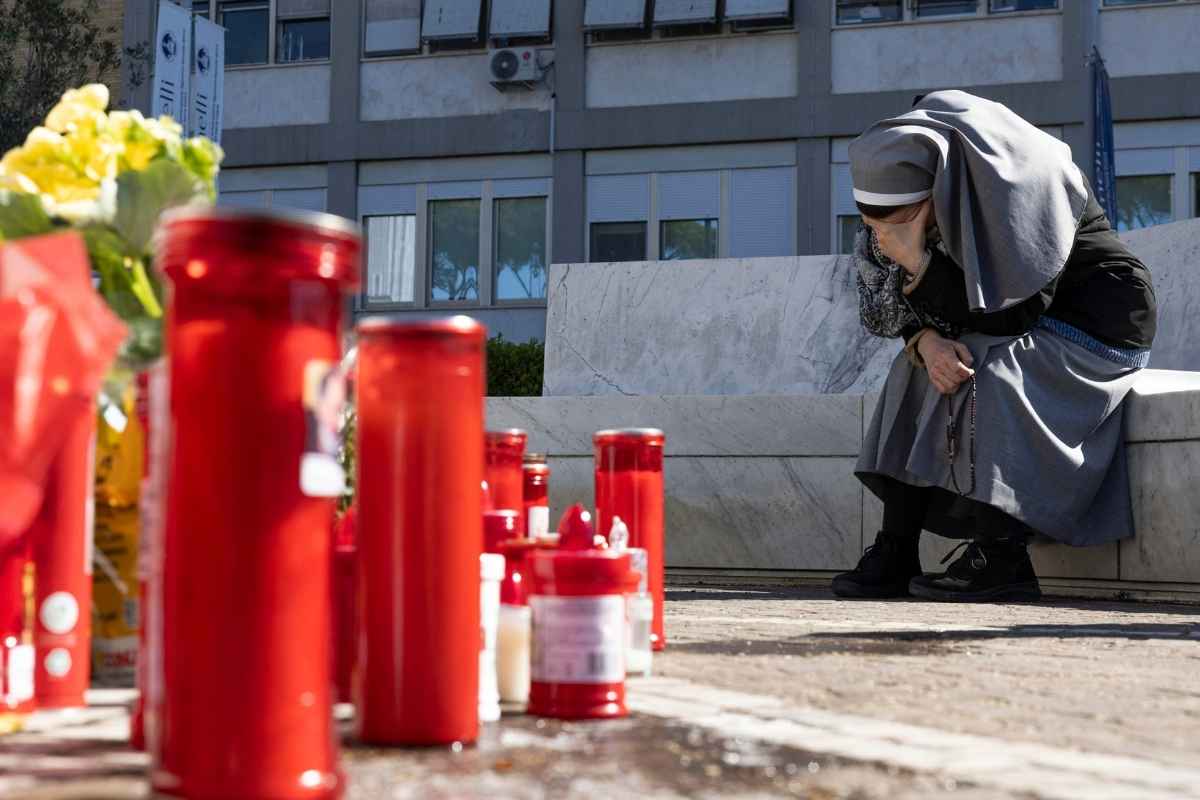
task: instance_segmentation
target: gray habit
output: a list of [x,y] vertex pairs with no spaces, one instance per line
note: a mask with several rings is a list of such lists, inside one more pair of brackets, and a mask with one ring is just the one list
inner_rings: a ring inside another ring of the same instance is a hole
[[1087,196],[1085,181],[1072,159],[1070,147],[1031,124],[1000,104],[956,90],[930,93],[909,113],[876,123],[849,146],[855,200],[873,205],[901,205],[923,195],[931,195],[935,220],[949,257],[964,271],[968,308],[992,313],[1032,297],[1061,272],[1071,252]]
[[[1045,329],[1037,328],[1021,337],[1002,337],[968,334],[961,338],[974,356],[977,385],[977,484],[970,498],[998,508],[1052,539],[1076,546],[1100,544],[1131,535],[1133,528],[1123,437],[1123,401],[1139,370],[1119,365]],[[953,492],[947,448],[947,401],[931,385],[924,369],[914,366],[902,352],[895,360],[863,444],[855,472],[867,487],[881,496],[881,474],[914,486],[938,486]],[[956,502],[957,494],[939,493],[925,525],[929,531],[954,538],[970,538],[970,504]],[[970,486],[966,385],[952,398],[961,438],[954,466],[962,490]]]

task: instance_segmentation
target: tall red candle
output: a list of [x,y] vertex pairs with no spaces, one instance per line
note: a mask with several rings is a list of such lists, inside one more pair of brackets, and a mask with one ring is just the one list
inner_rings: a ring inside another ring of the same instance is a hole
[[497,431],[486,431],[485,436],[485,477],[489,485],[495,509],[517,511],[520,515],[518,522],[518,536],[524,536],[525,529],[523,493],[524,489],[523,468],[524,455],[527,439],[526,432],[517,428]]
[[352,677],[357,659],[357,599],[358,559],[355,529],[357,510],[352,504],[335,524],[334,535],[333,585],[334,591],[334,670],[337,702],[348,703],[352,701]]
[[154,790],[194,798],[312,798],[337,796],[341,789],[332,716],[331,592],[332,524],[336,497],[342,489],[336,459],[336,424],[341,399],[340,337],[346,293],[357,285],[360,242],[355,225],[332,215],[193,210],[172,213],[164,223],[160,260],[172,284],[166,334],[169,357],[169,438],[166,515],[161,552],[154,553],[151,622],[152,651],[146,724]]
[[35,683],[38,708],[83,707],[86,703],[84,694],[90,682],[94,455],[96,420],[93,410],[89,409],[74,415],[64,442],[49,471],[42,506],[30,530],[35,576],[36,612],[34,634],[36,664]]
[[362,573],[360,581],[360,660],[353,684],[359,739],[376,744],[424,745],[474,741],[477,735],[480,634],[480,557],[483,541],[480,485],[484,468],[483,402],[485,328],[468,317],[408,323],[372,319],[359,324],[358,387],[358,543]]
[[595,492],[598,532],[607,537],[610,533],[613,516],[619,516],[629,529],[628,547],[644,548],[648,554],[648,585],[654,601],[654,615],[652,625],[652,645],[655,650],[663,650],[666,643],[663,616],[664,586],[664,504],[663,451],[665,436],[661,429],[647,429],[603,430],[594,434],[595,466]]

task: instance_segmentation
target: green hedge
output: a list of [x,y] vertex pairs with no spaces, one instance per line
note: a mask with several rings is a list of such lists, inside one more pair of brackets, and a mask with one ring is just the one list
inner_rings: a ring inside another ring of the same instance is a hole
[[507,396],[540,396],[542,392],[544,369],[544,344],[533,339],[523,344],[507,341],[501,335],[489,340],[487,346],[487,395],[492,397]]
[[[544,368],[544,344],[533,339],[523,344],[510,342],[499,336],[490,340],[487,345],[487,396],[541,396]],[[346,472],[348,488],[339,505],[342,510],[353,500],[353,482],[355,478],[355,443],[356,409],[351,404],[346,410],[343,422],[343,438],[340,460]]]

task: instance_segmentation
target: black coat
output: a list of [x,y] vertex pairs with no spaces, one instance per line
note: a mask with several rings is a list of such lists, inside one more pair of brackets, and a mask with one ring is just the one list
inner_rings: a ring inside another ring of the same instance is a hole
[[[1119,239],[1089,186],[1088,199],[1075,239],[1073,250],[1060,274],[1032,298],[1000,311],[988,313],[968,310],[963,272],[953,260],[937,251],[918,284],[909,293],[908,300],[966,331],[1001,336],[1022,334],[1030,330],[1038,318],[1045,315],[1072,325],[1107,345],[1124,349],[1148,349],[1156,333],[1156,302],[1149,270]],[[906,341],[920,330],[912,326],[901,332]]]

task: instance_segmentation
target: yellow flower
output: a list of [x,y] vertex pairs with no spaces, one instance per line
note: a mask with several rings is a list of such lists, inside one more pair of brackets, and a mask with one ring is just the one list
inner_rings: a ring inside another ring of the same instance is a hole
[[62,134],[72,130],[96,130],[104,127],[107,118],[104,112],[109,102],[109,92],[106,86],[99,84],[91,84],[65,93],[59,103],[51,110],[46,119],[46,127]]
[[101,178],[95,175],[106,170],[104,153],[82,140],[72,141],[60,134],[47,128],[39,127],[31,131],[23,146],[12,149],[0,161],[0,183],[15,190],[39,194],[48,213],[75,218],[88,213],[99,197]]
[[108,115],[107,137],[120,148],[120,171],[132,170],[139,171],[144,170],[152,160],[165,153],[168,157],[177,158],[180,150],[182,128],[170,118],[146,119],[138,110],[128,111],[115,111]]

